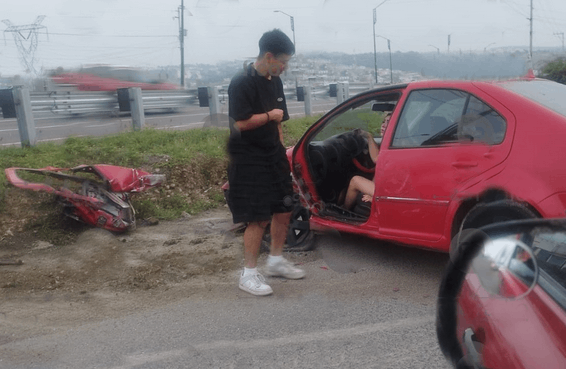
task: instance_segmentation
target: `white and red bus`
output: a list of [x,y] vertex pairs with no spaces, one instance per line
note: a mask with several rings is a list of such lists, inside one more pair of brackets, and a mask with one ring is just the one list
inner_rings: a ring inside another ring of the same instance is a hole
[[180,86],[166,81],[166,79],[156,73],[148,72],[135,68],[108,66],[92,66],[88,67],[84,67],[76,71],[60,73],[56,74],[51,77],[54,83],[61,86],[69,87],[73,87],[81,91],[115,91],[120,88],[139,87],[143,90],[175,90],[180,88]]

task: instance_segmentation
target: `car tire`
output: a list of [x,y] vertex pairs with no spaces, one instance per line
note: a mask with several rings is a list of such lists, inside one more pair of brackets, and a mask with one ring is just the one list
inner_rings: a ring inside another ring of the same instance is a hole
[[467,214],[463,220],[458,233],[451,242],[450,249],[450,255],[453,255],[461,237],[466,233],[466,230],[476,229],[493,223],[507,221],[529,219],[539,217],[535,213],[526,206],[509,199],[505,199],[487,203],[480,203],[474,206]]
[[[312,251],[315,247],[315,234],[310,229],[309,223],[310,215],[309,210],[301,206],[297,206],[292,213],[287,236],[284,247],[284,251],[293,252]],[[270,225],[268,225],[263,236],[261,246],[261,251],[265,252],[269,252],[271,242]]]

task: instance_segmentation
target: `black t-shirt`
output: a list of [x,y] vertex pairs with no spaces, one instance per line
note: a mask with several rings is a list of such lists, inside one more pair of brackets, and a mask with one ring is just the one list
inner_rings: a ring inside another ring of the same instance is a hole
[[266,113],[276,108],[283,110],[284,114],[283,120],[289,119],[283,87],[281,79],[273,76],[270,80],[258,74],[251,64],[233,78],[228,89],[229,103],[230,129],[231,133],[228,148],[233,163],[264,163],[268,164],[281,159],[281,152],[285,151],[280,141],[278,126],[274,120],[253,130],[241,131],[234,128],[235,121],[247,120],[254,114]]

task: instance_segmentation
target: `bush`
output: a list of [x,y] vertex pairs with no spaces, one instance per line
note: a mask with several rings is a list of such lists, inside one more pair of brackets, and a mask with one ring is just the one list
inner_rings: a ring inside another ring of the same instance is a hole
[[542,77],[562,84],[566,84],[566,58],[561,57],[557,59],[546,64],[542,69]]

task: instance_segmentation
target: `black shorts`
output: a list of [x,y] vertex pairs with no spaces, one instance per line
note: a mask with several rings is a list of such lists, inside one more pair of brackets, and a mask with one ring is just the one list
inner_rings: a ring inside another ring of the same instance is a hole
[[295,203],[289,164],[286,158],[274,164],[231,164],[228,170],[228,176],[230,189],[227,195],[228,204],[233,216],[233,223],[248,222],[256,222],[270,220],[272,215],[276,213],[285,213],[293,210]]

